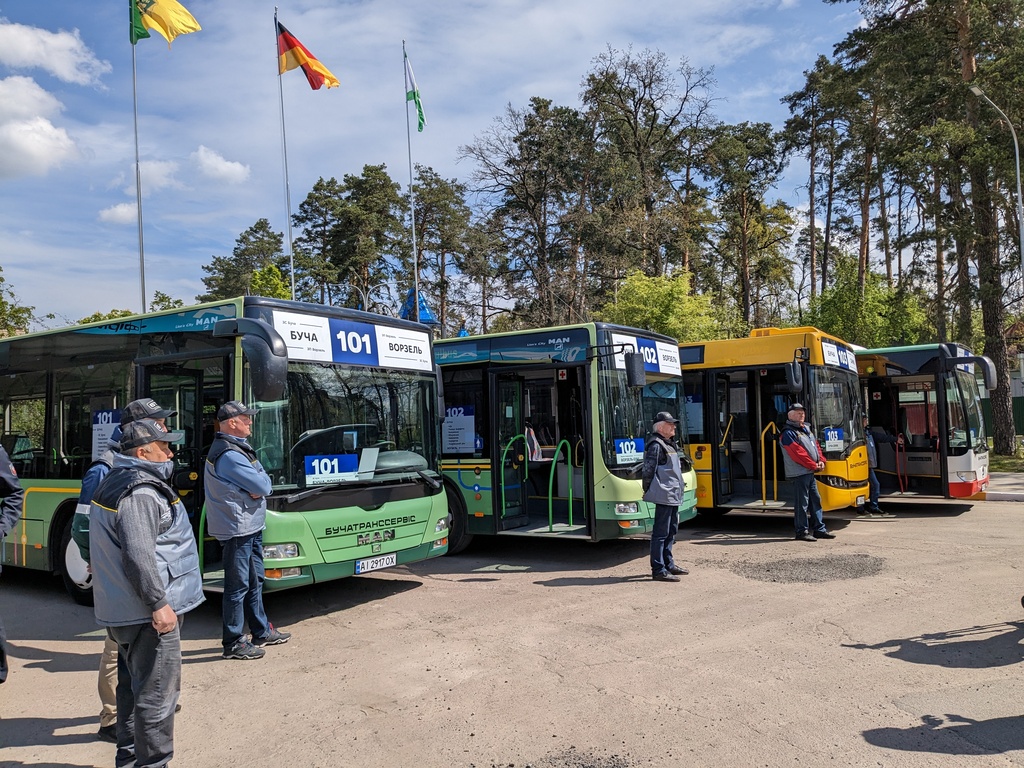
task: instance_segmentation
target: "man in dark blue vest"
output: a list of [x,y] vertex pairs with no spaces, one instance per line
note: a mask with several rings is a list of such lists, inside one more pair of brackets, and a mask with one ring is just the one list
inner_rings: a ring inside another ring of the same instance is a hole
[[[272,492],[272,483],[247,440],[252,430],[252,418],[258,412],[237,401],[228,401],[217,412],[219,430],[207,456],[204,480],[207,532],[223,544],[224,584],[222,616],[223,620],[223,657],[230,659],[250,660],[262,658],[266,653],[261,646],[286,643],[291,635],[274,628],[266,617],[262,594],[265,575],[262,542],[266,516],[266,497]],[[249,627],[251,639],[243,633],[245,622]]]
[[[13,465],[6,451],[0,446],[0,499],[0,548],[6,536],[13,532],[22,515],[24,494]],[[0,684],[6,680],[8,673],[8,663],[6,649],[6,638],[2,619],[0,619]]]
[[156,421],[145,419],[124,425],[120,442],[121,453],[114,455],[112,468],[93,494],[90,513],[90,548],[96,618],[116,643],[129,675],[120,677],[117,692],[117,752],[114,765],[153,768],[167,765],[173,756],[173,723],[180,686],[181,663],[179,617],[204,601],[197,547],[187,513],[169,481],[174,468],[171,443],[182,441],[185,433],[168,431]]

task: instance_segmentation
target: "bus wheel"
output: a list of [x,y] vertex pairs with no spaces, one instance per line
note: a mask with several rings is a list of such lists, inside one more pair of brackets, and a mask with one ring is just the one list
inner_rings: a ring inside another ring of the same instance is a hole
[[66,589],[75,602],[81,605],[88,606],[93,606],[92,574],[88,572],[88,567],[71,535],[72,522],[73,516],[69,516],[63,528],[58,559],[58,568]]
[[448,487],[446,494],[448,501],[449,535],[449,544],[447,554],[452,555],[463,551],[472,543],[473,536],[467,533],[468,516],[464,504],[458,491]]

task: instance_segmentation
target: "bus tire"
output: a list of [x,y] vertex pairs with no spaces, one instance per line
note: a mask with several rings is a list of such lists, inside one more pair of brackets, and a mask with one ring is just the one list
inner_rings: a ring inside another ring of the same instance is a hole
[[68,515],[64,522],[60,539],[60,543],[56,558],[56,564],[67,591],[75,602],[84,606],[93,606],[92,574],[88,572],[87,565],[71,535],[73,515]]
[[449,486],[445,489],[448,502],[449,534],[449,543],[447,554],[452,555],[462,552],[471,544],[474,536],[467,532],[468,522],[468,515],[461,494],[458,490]]

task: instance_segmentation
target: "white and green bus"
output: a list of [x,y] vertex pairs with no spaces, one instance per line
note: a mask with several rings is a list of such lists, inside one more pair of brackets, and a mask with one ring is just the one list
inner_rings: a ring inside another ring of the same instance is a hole
[[222,587],[221,546],[206,534],[202,492],[203,460],[216,432],[214,416],[220,403],[236,398],[258,408],[250,441],[273,481],[264,540],[267,591],[358,574],[445,554],[448,542],[447,509],[439,467],[439,391],[429,332],[423,325],[352,310],[254,296],[0,339],[0,407],[3,419],[1,440],[25,488],[24,515],[0,549],[2,564],[61,574],[72,597],[85,604],[92,600],[89,576],[69,533],[84,470],[101,454],[126,402],[145,395],[178,412],[168,425],[187,434],[176,447],[174,484],[188,509],[199,544],[206,589]]
[[[451,515],[450,552],[459,552],[478,534],[576,539],[595,541],[651,533],[655,506],[643,501],[639,470],[654,414],[669,410],[683,421],[685,414],[677,341],[646,331],[603,323],[584,324],[439,340],[434,348],[444,383],[445,416],[442,428],[442,465]],[[692,518],[696,502],[696,474],[687,466],[681,520]],[[678,434],[688,434],[682,424]]]

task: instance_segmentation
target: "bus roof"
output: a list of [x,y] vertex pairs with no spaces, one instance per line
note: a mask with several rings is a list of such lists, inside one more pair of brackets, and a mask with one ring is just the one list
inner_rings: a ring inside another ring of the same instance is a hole
[[805,326],[790,328],[763,328],[753,329],[748,337],[680,344],[682,368],[735,367],[780,364],[791,362],[798,350],[806,349],[809,361],[816,365],[828,364],[855,370],[853,350],[847,342],[813,327]]

